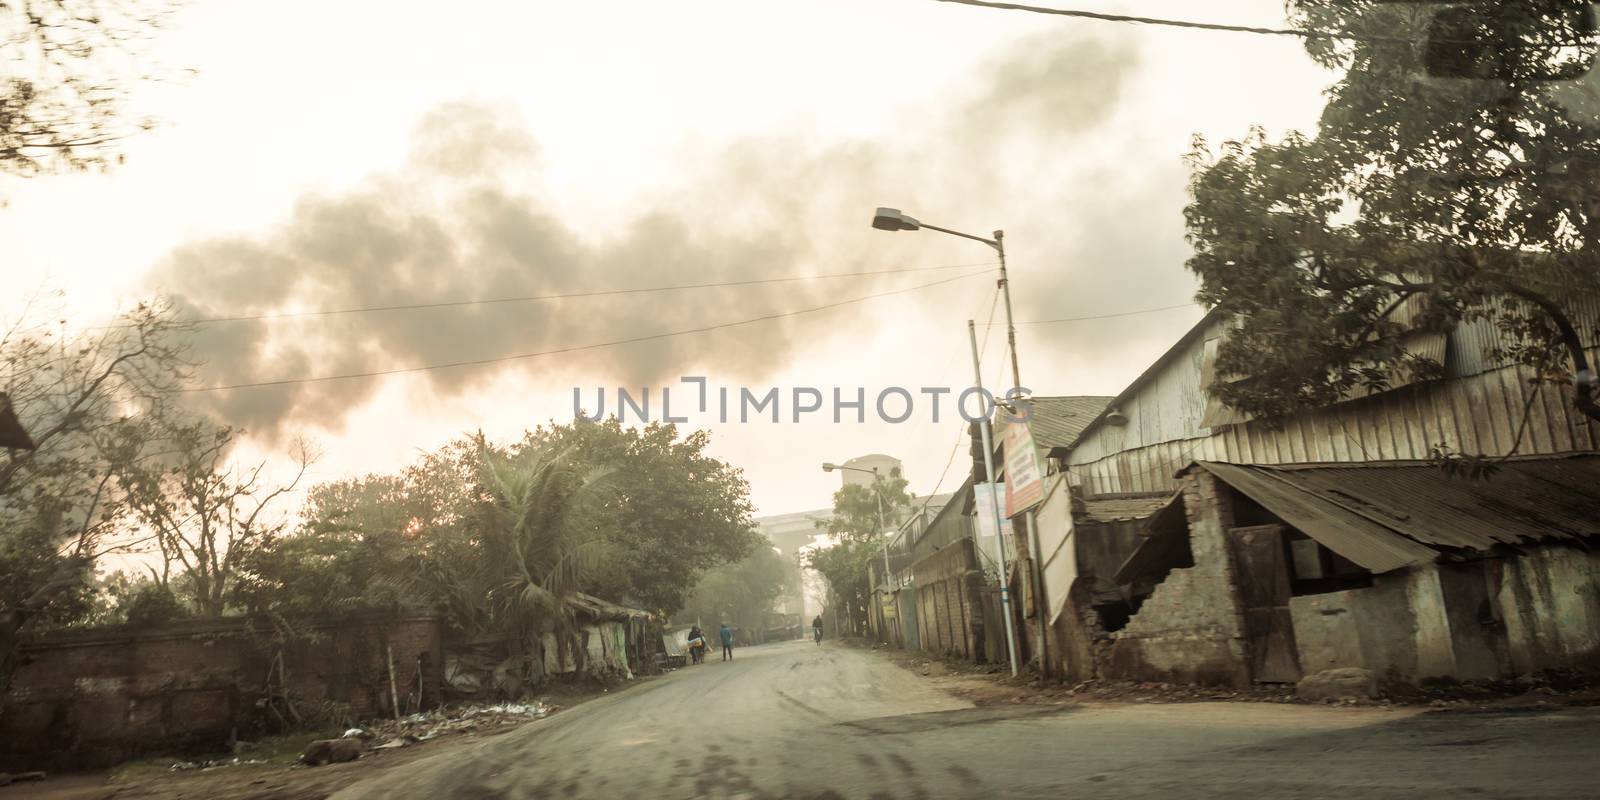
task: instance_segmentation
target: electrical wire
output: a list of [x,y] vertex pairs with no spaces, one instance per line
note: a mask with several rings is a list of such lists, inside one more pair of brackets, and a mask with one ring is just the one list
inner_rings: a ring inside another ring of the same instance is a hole
[[[968,439],[970,433],[968,428],[962,427],[953,445],[938,479],[933,489],[924,499],[918,510],[918,516],[922,515],[942,487],[962,443]],[[982,345],[979,349],[981,354],[986,350],[989,336],[989,327],[992,323],[996,312],[1001,289],[997,283],[992,299]]]
[[935,0],[941,2],[1004,10],[1009,10],[1103,21],[1215,31],[1302,38],[1404,44],[1416,44],[1419,40],[1403,37],[1362,35],[1312,29],[1275,28],[1124,15],[1073,9],[1065,9],[986,0]]
[[[1025,321],[1016,321],[1014,325],[1039,325],[1108,319],[1146,314],[1186,308],[1196,308],[1196,303],[1190,302],[1181,304],[1096,315]],[[1004,323],[989,323],[995,325]]]
[[[969,268],[979,266],[989,266],[991,262],[970,263],[927,267],[914,267],[809,275],[636,288],[598,290],[553,294],[506,297],[319,310],[208,317],[177,321],[181,325],[200,325],[217,323],[298,318],[364,313],[402,311],[496,304],[528,302],[731,287],[827,279],[833,279]],[[129,327],[125,324],[107,327]]]
[[949,278],[856,297],[817,306],[694,328],[639,336],[515,355],[451,362],[440,364],[388,369],[336,375],[285,379],[203,387],[192,387],[174,390],[174,393],[195,393],[301,384],[374,377],[507,362],[657,340],[743,326],[760,322],[812,313],[870,300],[950,283],[989,273],[988,268]]

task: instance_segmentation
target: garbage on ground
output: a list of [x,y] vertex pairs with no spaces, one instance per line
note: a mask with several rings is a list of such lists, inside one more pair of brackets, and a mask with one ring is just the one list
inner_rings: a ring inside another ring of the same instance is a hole
[[194,761],[182,761],[174,762],[168,767],[169,771],[177,772],[195,770],[208,770],[250,764],[268,763],[261,759],[245,759],[237,757]]
[[413,743],[424,741],[446,734],[467,732],[540,719],[548,715],[555,707],[537,702],[524,703],[506,703],[439,709],[417,713],[395,720],[375,722],[364,729],[364,733],[373,740],[381,742],[380,747],[405,746],[394,742],[398,740],[409,740]]
[[445,735],[493,729],[543,718],[558,707],[537,702],[465,706],[421,712],[394,720],[375,721],[365,727],[348,729],[337,739],[320,740],[312,743],[300,757],[301,762],[314,766],[356,759],[367,750],[387,750],[412,746]]

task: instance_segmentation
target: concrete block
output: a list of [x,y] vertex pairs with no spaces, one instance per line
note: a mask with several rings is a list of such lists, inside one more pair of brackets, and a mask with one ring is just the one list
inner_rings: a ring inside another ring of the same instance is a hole
[[1350,699],[1375,699],[1381,696],[1381,690],[1377,675],[1369,669],[1346,667],[1325,670],[1303,677],[1296,686],[1297,695],[1302,699],[1315,702]]

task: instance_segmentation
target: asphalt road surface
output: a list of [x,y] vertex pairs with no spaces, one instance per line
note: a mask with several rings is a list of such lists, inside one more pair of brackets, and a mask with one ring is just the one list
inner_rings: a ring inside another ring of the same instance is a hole
[[1459,796],[1568,799],[1600,796],[1594,753],[1600,745],[1600,708],[1514,713],[1434,712],[1244,703],[1145,705],[971,707],[869,652],[807,641],[740,649],[731,663],[710,660],[485,742],[401,767],[342,792],[335,798],[1038,798],[1079,797],[1406,798]]

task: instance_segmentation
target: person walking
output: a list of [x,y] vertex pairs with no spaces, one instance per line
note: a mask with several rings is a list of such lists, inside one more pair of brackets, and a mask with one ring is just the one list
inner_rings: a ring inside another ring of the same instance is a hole
[[733,631],[726,623],[722,623],[720,630],[720,637],[723,649],[723,660],[726,661],[732,660]]
[[812,625],[816,642],[820,645],[823,629],[823,621],[820,615],[819,615],[814,618]]
[[688,641],[692,663],[702,663],[706,650],[706,644],[703,633],[697,624],[692,626],[688,636]]

